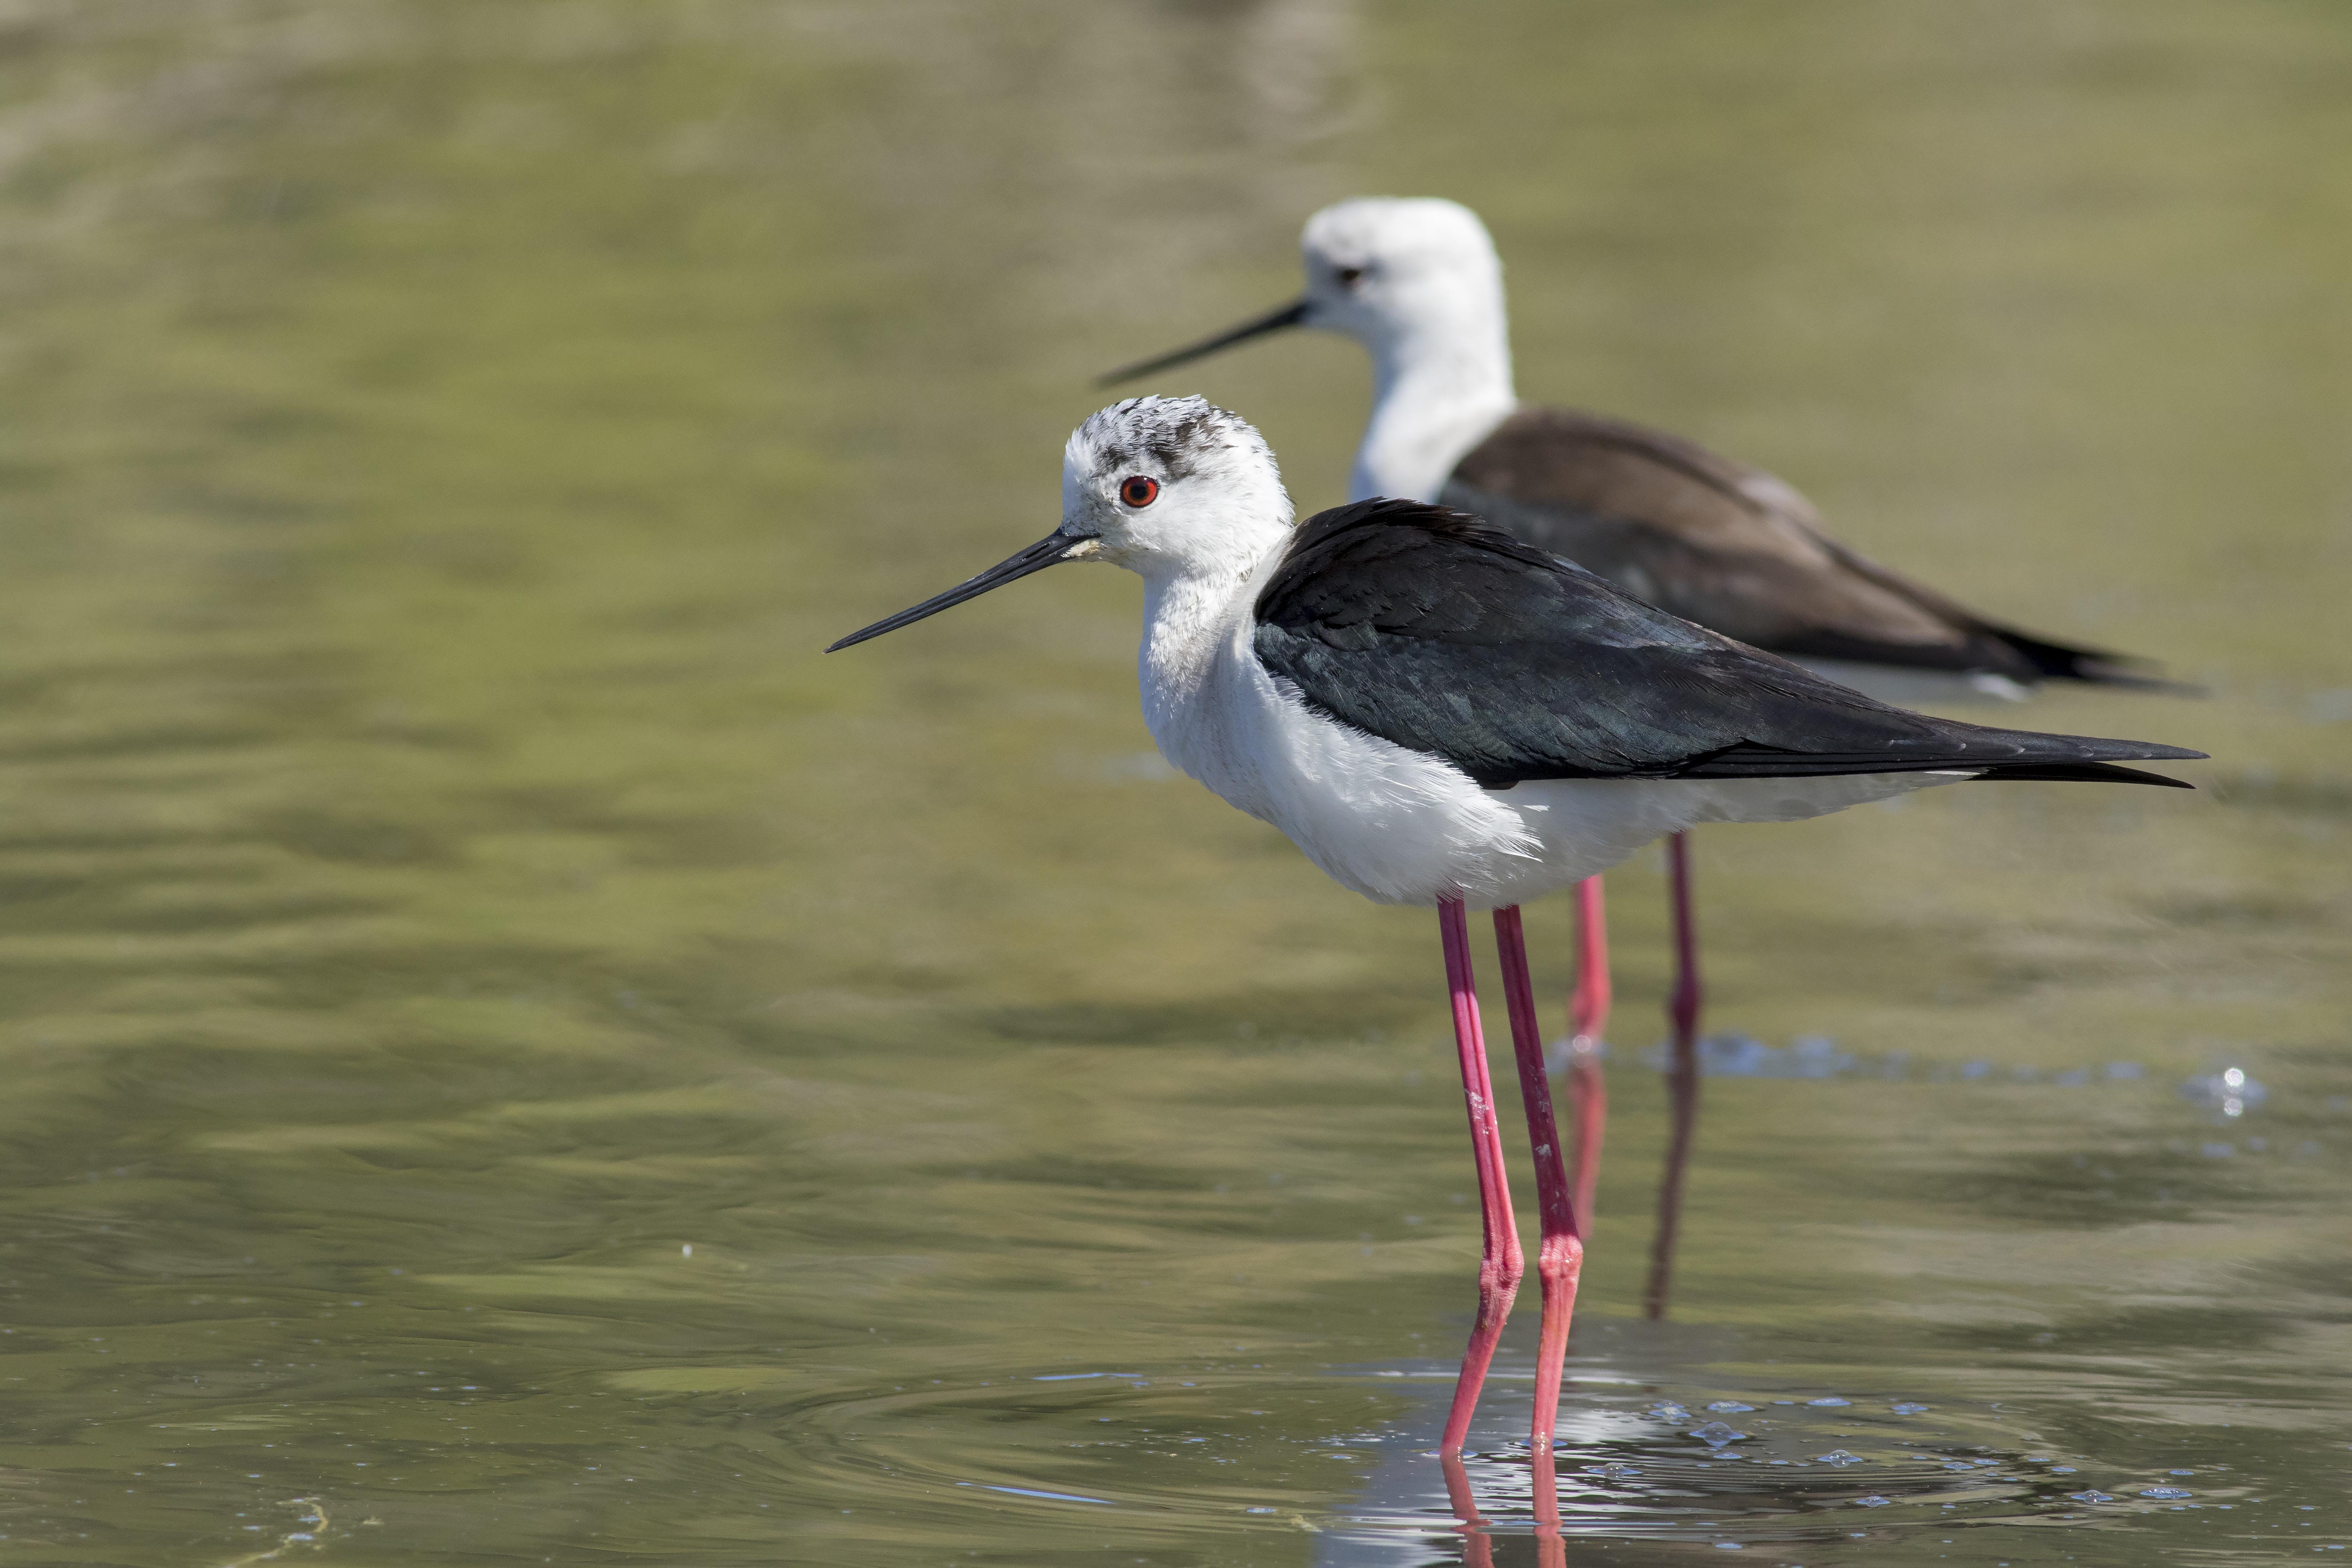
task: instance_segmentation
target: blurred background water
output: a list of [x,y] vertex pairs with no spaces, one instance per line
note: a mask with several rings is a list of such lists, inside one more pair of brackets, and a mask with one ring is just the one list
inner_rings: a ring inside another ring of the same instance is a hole
[[[1430,920],[1342,894],[1280,839],[1156,763],[1133,699],[1137,588],[1113,573],[1058,573],[850,656],[815,649],[1041,535],[1056,517],[1056,454],[1098,371],[1289,296],[1304,215],[1353,193],[1447,194],[1484,213],[1508,263],[1523,393],[1665,425],[1789,477],[1861,548],[2027,627],[2162,658],[2210,700],[2056,694],[2021,721],[2203,747],[2198,795],[2041,785],[1948,791],[1807,825],[1703,833],[1717,1045],[1673,1321],[1637,1316],[1662,1111],[1649,1047],[1666,972],[1654,858],[1616,874],[1615,1121],[1563,1414],[1567,1555],[1636,1564],[1732,1546],[1774,1563],[2280,1562],[2352,1542],[2347,889],[2352,656],[2341,609],[2352,547],[2352,13],[2315,0],[1786,0],[1781,4],[676,0],[11,0],[0,18],[0,1562],[1338,1563],[1537,1561],[1520,1412],[1534,1312],[1515,1325],[1468,1479],[1491,1537],[1465,1533],[1428,1451],[1471,1301],[1476,1222]],[[1368,379],[1355,348],[1272,343],[1178,377],[1263,425],[1304,508],[1339,500]],[[1564,910],[1529,915],[1552,1028],[1568,956]],[[2234,1067],[2261,1095],[2183,1084]]]

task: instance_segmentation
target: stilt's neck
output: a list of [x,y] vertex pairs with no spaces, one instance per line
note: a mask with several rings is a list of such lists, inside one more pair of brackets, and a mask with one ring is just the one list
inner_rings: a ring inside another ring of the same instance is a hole
[[1506,316],[1498,281],[1490,297],[1458,296],[1406,327],[1393,329],[1367,343],[1374,362],[1374,394],[1371,416],[1350,477],[1350,500],[1384,496],[1433,500],[1459,459],[1516,408]]
[[1145,721],[1164,758],[1246,812],[1264,816],[1263,791],[1251,753],[1236,741],[1235,652],[1247,658],[1250,610],[1259,586],[1287,544],[1287,533],[1270,539],[1255,560],[1235,560],[1218,570],[1145,574],[1144,632],[1139,656],[1139,682]]
[[[1139,655],[1139,674],[1146,721],[1155,733],[1195,696],[1244,603],[1262,555],[1256,561],[1238,562],[1230,569],[1145,574],[1144,632]],[[1281,540],[1269,540],[1265,553],[1280,549]]]

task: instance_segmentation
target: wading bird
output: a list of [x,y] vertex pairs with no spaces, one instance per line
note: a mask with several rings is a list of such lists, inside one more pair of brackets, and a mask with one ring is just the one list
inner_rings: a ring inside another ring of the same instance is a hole
[[1333,879],[1377,902],[1437,908],[1485,1228],[1477,1312],[1442,1443],[1458,1453],[1524,1264],[1513,1217],[1473,978],[1465,908],[1491,908],[1538,1189],[1542,1300],[1533,1441],[1549,1447],[1582,1246],[1551,1109],[1517,910],[1521,901],[1589,879],[1655,837],[1701,821],[1787,821],[1967,778],[2179,783],[2116,763],[2202,754],[2165,746],[1981,728],[1895,709],[1788,662],[1672,616],[1465,513],[1410,500],[1358,501],[1297,526],[1272,454],[1253,426],[1200,399],[1139,397],[1096,413],[1071,436],[1063,458],[1061,524],[1046,537],[960,585],[839,640],[829,652],[898,629],[1060,562],[1104,560],[1138,573],[1146,585],[1139,675],[1144,718],[1163,757],[1238,808],[1279,828]]
[[[1486,227],[1470,209],[1445,200],[1360,198],[1316,212],[1301,237],[1307,292],[1297,300],[1199,343],[1109,374],[1106,384],[1163,370],[1265,334],[1297,326],[1338,331],[1363,344],[1373,361],[1373,405],[1350,478],[1349,499],[1411,498],[1473,512],[1525,542],[1573,561],[1654,605],[1746,643],[1802,661],[1844,684],[1896,703],[2021,696],[2046,680],[2158,686],[2127,659],[2028,635],[1985,617],[1864,558],[1826,535],[1811,505],[1787,483],[1672,435],[1580,412],[1521,405],[1515,394],[1500,263]],[[1652,1317],[1664,1313],[1682,1188],[1696,1121],[1700,983],[1686,839],[1676,832],[1666,842],[1676,975],[1671,995],[1673,1120],[1647,1296]],[[1571,1012],[1571,1091],[1580,1126],[1575,1187],[1580,1214],[1590,1215],[1603,1112],[1597,1045],[1610,1003],[1601,884],[1579,889],[1580,957]]]

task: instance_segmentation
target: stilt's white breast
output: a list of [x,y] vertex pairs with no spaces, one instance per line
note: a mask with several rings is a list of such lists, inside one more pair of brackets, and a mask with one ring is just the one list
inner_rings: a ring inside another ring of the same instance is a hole
[[1542,846],[1515,812],[1443,759],[1404,748],[1324,717],[1264,668],[1250,644],[1255,624],[1247,611],[1272,561],[1207,604],[1190,584],[1152,586],[1140,668],[1145,716],[1164,757],[1234,805],[1281,829],[1316,865],[1343,885],[1381,903],[1433,904],[1443,896],[1492,902],[1538,858]]

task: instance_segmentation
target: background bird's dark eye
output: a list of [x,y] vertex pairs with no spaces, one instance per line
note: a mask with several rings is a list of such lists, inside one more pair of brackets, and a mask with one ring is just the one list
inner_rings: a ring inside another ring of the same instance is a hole
[[1125,479],[1120,486],[1120,500],[1129,507],[1139,508],[1150,505],[1156,498],[1160,489],[1159,482],[1151,478],[1141,476],[1133,476]]
[[1342,287],[1352,288],[1364,277],[1366,269],[1360,267],[1343,267],[1336,269],[1335,276],[1337,280]]

